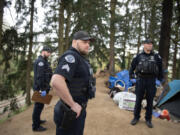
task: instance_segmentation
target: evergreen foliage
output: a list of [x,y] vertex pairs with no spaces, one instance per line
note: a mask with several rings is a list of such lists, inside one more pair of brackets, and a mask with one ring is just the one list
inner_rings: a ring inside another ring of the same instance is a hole
[[[104,69],[108,67],[109,71],[115,72],[124,69],[129,69],[133,56],[142,51],[141,42],[146,38],[151,38],[154,42],[154,48],[160,52],[166,65],[165,67],[169,69],[170,77],[177,79],[180,79],[180,58],[179,54],[180,50],[180,4],[179,0],[172,0],[171,6],[171,10],[168,5],[169,0],[124,0],[126,1],[120,0],[41,0],[41,6],[45,9],[44,13],[45,17],[42,23],[42,30],[38,31],[30,31],[30,27],[31,4],[32,0],[15,0],[15,8],[17,13],[16,24],[13,28],[3,29],[4,22],[3,22],[2,17],[4,12],[0,12],[0,100],[6,99],[15,96],[19,91],[23,91],[23,93],[27,93],[26,79],[25,77],[28,70],[30,77],[29,78],[28,83],[32,88],[32,66],[29,70],[26,62],[29,60],[31,66],[39,51],[42,45],[47,45],[53,48],[55,54],[58,54],[58,57],[71,46],[72,39],[72,35],[79,30],[85,30],[92,36],[96,38],[96,42],[91,43],[91,50],[89,56],[94,69],[100,68]],[[42,16],[37,16],[38,10],[36,7],[36,1],[35,1],[34,16],[31,18],[34,24]],[[6,2],[1,5],[0,10],[13,6],[6,0],[2,1]],[[33,52],[31,57],[28,58],[30,42],[33,36],[32,47]],[[167,25],[166,21],[168,21],[168,29],[170,25],[171,30],[165,31],[163,30]],[[45,37],[45,41],[38,41],[41,36]],[[172,18],[170,13],[168,20],[166,15],[168,15],[170,9],[172,12]],[[114,12],[111,8],[112,4],[114,7]],[[110,69],[110,63],[112,61],[112,68]],[[165,38],[163,34],[169,34]],[[111,45],[114,49],[109,49]],[[167,49],[163,49],[166,45]]]

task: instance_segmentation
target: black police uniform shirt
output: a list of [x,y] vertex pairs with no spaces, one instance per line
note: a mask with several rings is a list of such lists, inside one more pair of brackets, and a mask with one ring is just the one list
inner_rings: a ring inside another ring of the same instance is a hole
[[40,91],[46,90],[48,92],[50,89],[50,83],[49,85],[52,75],[52,70],[48,61],[46,60],[48,59],[41,56],[40,56],[35,60],[34,65],[34,84],[33,89],[37,91],[42,90]]
[[[59,59],[58,65],[54,73],[54,74],[58,74],[63,76],[66,80],[67,86],[71,85],[69,84],[71,83],[75,83],[76,87],[79,87],[80,90],[80,83],[86,84],[84,85],[88,86],[89,81],[89,77],[92,72],[90,66],[89,61],[78,52],[75,48],[72,47],[62,55]],[[80,81],[78,82],[74,82],[78,79],[75,78],[80,78]],[[72,92],[70,88],[70,92],[74,100],[74,97],[71,92]],[[84,98],[84,96],[82,96],[78,98]],[[87,100],[87,99],[88,98],[84,99]]]
[[[152,52],[149,54],[148,54],[143,51],[143,52],[139,54],[134,58],[133,59],[131,65],[130,72],[129,70],[130,78],[134,78],[134,72],[136,69],[136,73],[137,77],[139,73],[138,74],[137,67],[138,65],[142,59],[143,58],[145,58],[145,60],[151,61],[152,58],[152,62],[154,59],[156,66],[157,64],[158,72],[155,76],[155,74],[152,74],[152,76],[157,78],[158,80],[162,81],[163,77],[162,61],[162,60],[159,54]],[[151,76],[151,73],[150,74]]]

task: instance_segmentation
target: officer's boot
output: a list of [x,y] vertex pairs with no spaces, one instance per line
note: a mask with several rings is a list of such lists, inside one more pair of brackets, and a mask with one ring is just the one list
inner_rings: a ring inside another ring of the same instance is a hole
[[138,123],[139,119],[134,118],[131,122],[131,125],[136,125]]

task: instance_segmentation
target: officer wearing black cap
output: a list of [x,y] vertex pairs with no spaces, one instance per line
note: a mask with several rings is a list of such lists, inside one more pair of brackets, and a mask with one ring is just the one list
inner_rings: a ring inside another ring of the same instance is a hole
[[56,126],[56,135],[83,135],[85,121],[86,115],[86,108],[88,100],[94,97],[96,88],[95,87],[95,80],[93,77],[93,72],[89,62],[85,57],[88,53],[89,52],[90,42],[93,41],[93,38],[89,36],[88,32],[83,31],[79,31],[74,34],[72,43],[72,47],[63,54],[59,59],[58,65],[52,78],[51,83],[52,87],[60,98],[60,99],[57,103],[54,110],[54,119]]
[[[35,60],[34,65],[34,81],[33,90],[35,91],[39,91],[41,94],[41,96],[46,96],[46,93],[48,93],[50,89],[50,85],[49,85],[51,78],[52,74],[52,70],[49,63],[47,59],[51,54],[51,49],[49,48],[50,47],[44,46],[41,52],[41,55]],[[41,120],[40,117],[42,111],[44,107],[44,105],[43,103],[35,102],[32,117],[33,122],[32,126],[32,130],[35,131],[44,131],[47,129],[39,125],[46,122],[45,120]]]
[[153,97],[154,98],[156,91],[156,86],[155,81],[156,83],[156,78],[161,81],[162,81],[163,77],[162,62],[162,60],[159,54],[155,53],[152,51],[153,47],[153,42],[149,39],[147,39],[142,43],[144,47],[143,50],[143,52],[137,55],[132,61],[129,73],[130,74],[130,78],[132,79],[136,76],[137,76],[135,92],[136,96],[136,101],[134,111],[134,118],[131,122],[132,125],[136,125],[140,118],[141,107],[141,103],[143,99],[144,95],[145,95],[147,102],[146,112],[145,117],[146,123],[149,128],[153,128],[152,119]]

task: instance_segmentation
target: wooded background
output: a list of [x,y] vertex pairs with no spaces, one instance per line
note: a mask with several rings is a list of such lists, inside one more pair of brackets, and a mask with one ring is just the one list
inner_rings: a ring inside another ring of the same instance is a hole
[[[15,6],[13,6],[11,0],[0,0],[0,100],[8,99],[8,98],[16,96],[20,92],[27,94],[26,99],[26,103],[30,106],[30,91],[32,87],[33,79],[33,73],[32,64],[43,44],[51,47],[59,56],[71,46],[72,39],[72,35],[79,30],[85,30],[92,36],[96,38],[96,42],[91,44],[92,48],[89,57],[94,69],[100,68],[104,69],[108,64],[108,71],[112,74],[120,70],[129,69],[133,56],[140,52],[141,43],[144,39],[149,38],[153,40],[155,50],[157,50],[163,59],[163,65],[165,70],[168,69],[168,79],[180,79],[180,58],[179,54],[180,50],[180,0],[41,0],[41,7],[44,11],[45,17],[42,23],[42,30],[38,31],[33,30],[34,25],[41,16],[37,16],[37,0],[15,0]],[[4,10],[7,9],[15,8],[16,14],[16,24],[12,27],[6,27],[7,25],[4,19]],[[38,38],[43,36],[45,41],[39,41]],[[56,62],[51,61],[54,66],[56,66]]]

